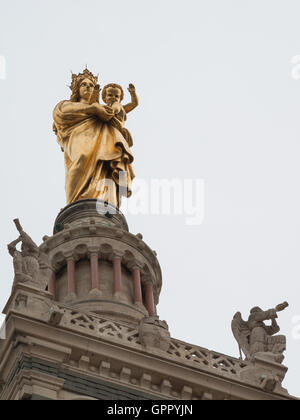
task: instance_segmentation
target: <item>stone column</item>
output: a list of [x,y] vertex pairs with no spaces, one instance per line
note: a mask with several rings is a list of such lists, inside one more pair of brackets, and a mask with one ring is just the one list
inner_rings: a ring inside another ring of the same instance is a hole
[[133,300],[135,305],[138,306],[143,307],[142,287],[141,286],[141,273],[139,265],[138,266],[137,264],[132,267],[133,279]]
[[76,299],[76,293],[75,272],[75,258],[73,254],[68,253],[68,254],[64,255],[66,256],[67,264],[67,269],[68,289],[68,293],[65,299],[66,303],[70,302]]
[[123,295],[122,274],[122,261],[123,253],[116,251],[115,251],[113,255],[113,265],[114,285],[114,297],[119,300],[123,300],[124,295]]
[[54,300],[56,300],[56,275],[54,271],[53,270],[48,286],[48,290],[52,295]]
[[145,285],[145,305],[150,317],[155,316],[156,316],[156,311],[154,299],[154,295],[153,286],[151,282],[147,282]]
[[96,247],[92,247],[90,248],[89,249],[90,262],[91,272],[91,291],[89,292],[89,296],[93,298],[96,298],[102,296],[102,294],[100,290],[99,281],[99,249]]

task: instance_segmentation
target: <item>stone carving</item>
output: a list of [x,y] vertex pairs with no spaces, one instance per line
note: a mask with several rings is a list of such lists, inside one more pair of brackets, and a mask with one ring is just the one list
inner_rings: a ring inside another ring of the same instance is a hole
[[253,385],[261,388],[265,391],[270,392],[275,392],[283,394],[288,394],[287,390],[282,387],[282,383],[288,370],[288,368],[282,364],[275,362],[273,353],[258,353],[253,359],[251,363],[243,369],[240,373],[240,379]]
[[51,276],[53,272],[53,269],[51,265],[49,257],[43,250],[43,246],[42,245],[39,249],[39,275],[38,273],[39,284],[42,289],[45,289],[46,287],[49,283]]
[[[249,382],[254,383],[250,378],[253,373],[253,368],[251,363],[218,353],[174,339],[169,338],[168,326],[162,321],[145,318],[143,324],[143,330],[141,335],[141,330],[118,321],[114,321],[95,314],[81,312],[75,309],[71,309],[62,304],[54,304],[50,299],[45,307],[37,307],[35,304],[34,313],[30,296],[19,294],[16,299],[16,304],[15,309],[28,315],[28,307],[30,307],[31,316],[42,319],[52,325],[59,326],[74,332],[81,332],[88,336],[118,343],[123,346],[128,346],[133,348],[138,351],[143,351],[146,346],[149,350],[161,348],[164,352],[164,357],[173,361],[187,364],[194,369],[213,371],[226,377],[238,379],[243,378]],[[159,346],[153,347],[153,326],[161,330],[158,334]],[[269,379],[266,375],[266,368],[258,377],[259,383],[266,378],[266,383]],[[282,365],[277,365],[282,369],[277,373],[284,375],[284,371]],[[164,331],[161,338],[162,331]]]
[[99,104],[100,88],[97,78],[87,68],[82,73],[77,75],[73,74],[71,87],[72,93],[70,101],[62,101],[55,107],[53,115],[54,119],[54,131],[65,157],[66,175],[66,187],[67,205],[83,199],[100,199],[119,208],[121,196],[131,196],[131,183],[134,176],[133,170],[131,165],[134,159],[130,149],[133,143],[130,133],[124,127],[127,115],[139,104],[134,85],[130,84],[128,89],[132,101],[126,105],[121,105],[124,95],[122,87],[116,84],[110,84],[104,87],[102,97],[105,105]]
[[223,374],[233,376],[238,376],[239,378],[241,372],[249,365],[248,363],[225,355],[214,352],[198,346],[194,346],[178,340],[172,339],[171,342],[170,349],[168,350],[168,354],[183,361],[188,362],[202,369],[205,368],[217,370],[219,374]]
[[[116,339],[121,341],[123,345],[126,344],[131,345],[137,348],[141,347],[141,340],[144,339],[143,343],[144,347],[148,328],[150,329],[150,341],[153,334],[153,318],[150,324],[144,323],[150,318],[145,318],[143,324],[143,332],[141,336],[141,327],[138,331],[136,328],[123,325],[119,322],[108,320],[102,317],[85,313],[75,310],[71,310],[61,306],[64,311],[64,316],[61,323],[64,327],[76,330],[84,330],[86,334],[89,333],[94,336],[96,335],[105,339]],[[223,374],[232,376],[239,377],[242,371],[251,365],[249,363],[196,346],[191,345],[174,339],[170,339],[168,350],[166,352],[166,357],[170,357],[190,364],[195,367],[213,369]],[[163,328],[169,337],[165,323],[158,321],[163,323]]]
[[49,313],[49,321],[48,321],[51,325],[58,326],[60,323],[64,315],[64,310],[55,305],[54,305],[50,308]]
[[171,342],[171,338],[168,325],[165,321],[160,321],[158,316],[152,317],[146,317],[141,320],[139,330],[139,335],[142,345],[148,349],[159,349],[164,351],[168,351],[170,347]]
[[[13,259],[14,269],[15,273],[14,284],[21,283],[30,283],[36,286],[42,287],[46,285],[49,277],[51,274],[51,269],[47,255],[40,250],[40,249],[30,237],[27,233],[25,233],[18,219],[15,219],[14,222],[18,231],[20,234],[19,238],[8,245],[8,250]],[[21,242],[21,251],[17,251],[17,245]]]
[[102,338],[113,339],[117,339],[122,341],[125,343],[140,344],[139,342],[138,331],[134,328],[130,327],[102,318],[96,317],[93,315],[89,315],[82,312],[74,311],[70,311],[65,309],[62,324],[67,327],[77,329],[83,329],[90,332],[94,335],[101,336]]
[[[289,306],[287,302],[279,305],[274,309],[264,311],[258,307],[252,308],[249,318],[247,322],[243,321],[242,317],[240,312],[236,313],[232,322],[232,331],[239,345],[241,359],[242,357],[242,351],[245,355],[247,360],[253,361],[256,356],[265,356],[277,363],[281,364],[284,360],[284,356],[283,354],[286,349],[286,336],[275,336],[281,330],[276,320],[278,317],[277,313],[284,310]],[[273,323],[268,327],[264,322],[269,320]]]

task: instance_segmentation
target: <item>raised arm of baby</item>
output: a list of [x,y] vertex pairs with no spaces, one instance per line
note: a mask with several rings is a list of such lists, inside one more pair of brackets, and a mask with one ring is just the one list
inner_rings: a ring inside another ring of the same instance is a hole
[[133,84],[130,84],[128,88],[128,90],[131,96],[131,102],[124,106],[124,109],[126,113],[128,113],[130,112],[138,106],[139,102],[135,87]]

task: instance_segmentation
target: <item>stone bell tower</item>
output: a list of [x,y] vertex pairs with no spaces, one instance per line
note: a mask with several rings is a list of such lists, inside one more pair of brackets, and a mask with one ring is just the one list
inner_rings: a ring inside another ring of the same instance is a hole
[[156,255],[143,241],[143,236],[130,234],[125,217],[115,208],[100,201],[94,200],[83,200],[66,207],[59,215],[55,223],[54,236],[45,240],[43,248],[47,253],[51,261],[53,272],[49,286],[49,291],[57,302],[63,303],[82,311],[89,311],[102,316],[107,316],[114,320],[127,322],[136,327],[145,316],[155,316],[162,285],[162,274]]

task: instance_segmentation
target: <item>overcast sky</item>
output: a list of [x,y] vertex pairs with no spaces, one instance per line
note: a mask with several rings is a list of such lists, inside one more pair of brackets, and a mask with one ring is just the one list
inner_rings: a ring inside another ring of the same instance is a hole
[[288,349],[285,363],[290,368],[284,384],[291,393],[299,396],[300,365],[299,360],[300,339],[293,337],[293,318],[300,315],[300,82],[292,77],[292,57],[300,54],[300,0],[151,0],[104,1],[54,0],[0,0],[0,55],[6,60],[6,80],[0,80],[1,155],[0,176],[2,203],[0,224],[1,238],[0,250],[1,266],[0,304],[2,308],[10,294],[13,278],[13,266],[5,245],[18,236],[12,220],[19,217],[26,231],[39,243],[44,235],[51,235],[54,221],[60,209],[65,206],[63,156],[52,132],[52,110],[58,101],[69,98],[70,69],[77,73],[87,65],[98,74],[101,85],[114,81],[126,87],[130,81],[135,84],[140,98],[140,106],[129,115],[127,126],[133,134],[136,176],[148,180],[166,178],[204,179],[205,184],[205,219],[201,226],[187,226],[184,216],[128,216],[131,233],[143,233],[145,241],[156,251],[163,271],[163,290],[159,307],[159,315],[168,322],[173,337],[233,356],[238,356],[238,347],[231,333],[231,318],[238,309],[247,319],[251,307],[259,305],[266,310],[287,299],[291,307],[280,315],[280,324],[288,339]]

